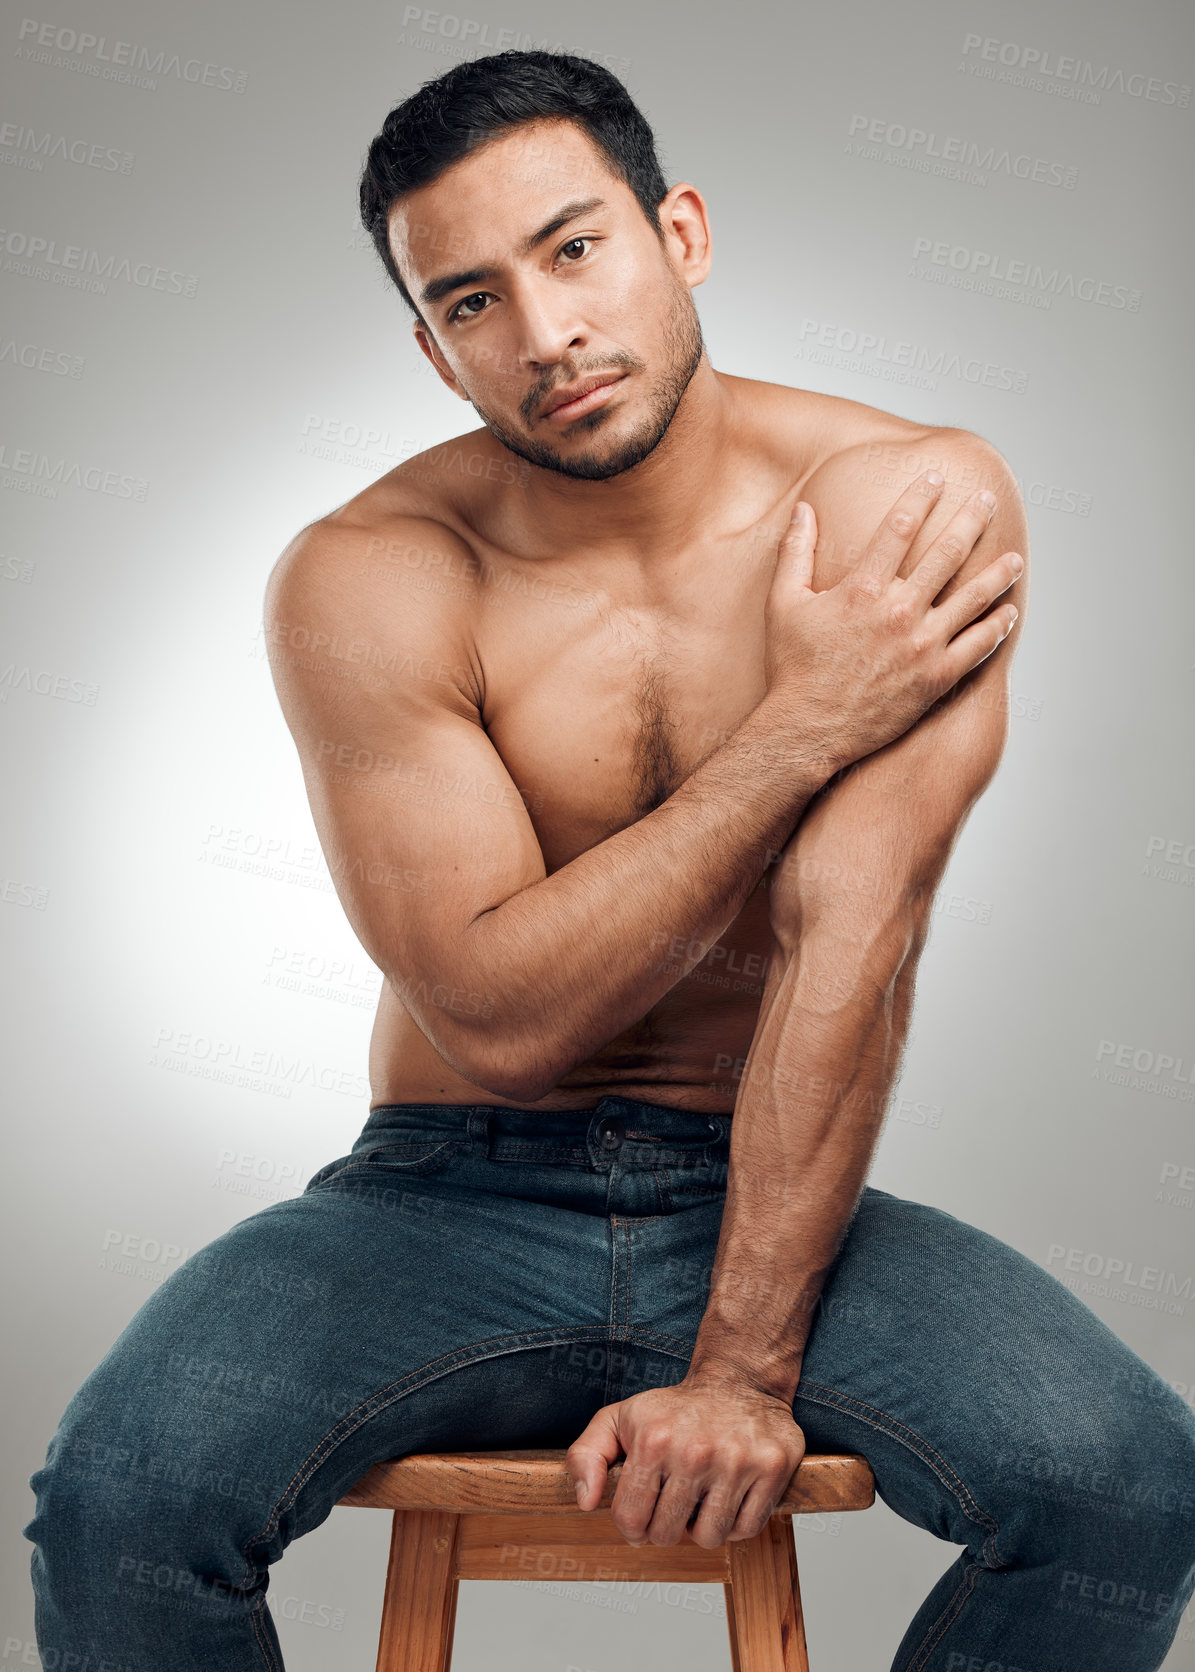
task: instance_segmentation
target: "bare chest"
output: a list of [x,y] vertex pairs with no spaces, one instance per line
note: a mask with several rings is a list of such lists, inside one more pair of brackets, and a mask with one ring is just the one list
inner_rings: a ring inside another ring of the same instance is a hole
[[476,641],[486,681],[483,715],[486,730],[527,804],[549,872],[656,809],[734,730],[764,695],[763,612],[773,563],[745,556],[739,561],[711,561],[710,553],[694,553],[691,565],[646,584],[623,569],[605,574],[575,562],[533,570],[494,565],[492,579],[480,595]]

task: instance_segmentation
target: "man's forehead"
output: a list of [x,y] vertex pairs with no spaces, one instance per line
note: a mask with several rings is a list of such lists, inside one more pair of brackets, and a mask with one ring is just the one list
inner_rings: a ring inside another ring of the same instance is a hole
[[622,185],[592,141],[574,122],[536,120],[485,142],[427,186],[405,195],[391,209],[388,220],[390,247],[408,283],[419,282],[458,256],[499,257],[528,237],[570,201],[609,200]]

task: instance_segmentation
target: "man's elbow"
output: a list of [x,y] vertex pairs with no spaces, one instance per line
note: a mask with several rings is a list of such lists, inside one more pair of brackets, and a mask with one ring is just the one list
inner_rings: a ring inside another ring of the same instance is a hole
[[495,1096],[529,1107],[548,1093],[556,1083],[555,1078],[545,1081],[543,1077],[534,1078],[519,1069],[491,1059],[465,1076],[473,1084]]
[[471,1084],[492,1095],[525,1104],[533,1103],[552,1089],[560,1076],[541,1056],[537,1064],[516,1029],[496,1013],[456,1014],[448,1008],[441,1008],[430,1026],[419,1016],[414,1019],[444,1063]]
[[495,1096],[526,1106],[535,1104],[558,1084],[559,1075],[533,1074],[525,1065],[509,1063],[490,1057],[463,1075],[470,1083]]
[[522,982],[511,982],[493,961],[477,959],[468,945],[453,944],[451,937],[442,937],[436,946],[375,947],[371,954],[384,972],[385,986],[443,1064],[467,1082],[494,1096],[530,1104],[550,1091],[572,1064],[562,1059],[562,1042],[546,1033],[547,1018],[539,1001],[533,1006]]

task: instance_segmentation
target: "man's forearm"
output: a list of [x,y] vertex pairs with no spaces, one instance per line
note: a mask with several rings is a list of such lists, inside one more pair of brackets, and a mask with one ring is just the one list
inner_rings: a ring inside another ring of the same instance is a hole
[[[702,959],[735,919],[775,853],[783,847],[812,797],[844,762],[818,739],[803,741],[790,714],[766,698],[660,807],[473,920],[461,940],[462,987],[494,994],[497,1002],[483,1025],[462,1017],[461,1026],[480,1028],[518,1069],[519,1094],[530,1099],[548,1091],[561,1076],[640,1018]],[[669,955],[677,940],[686,948],[680,958]]]
[[891,971],[881,950],[859,949],[848,964],[845,949],[812,944],[774,964],[733,1117],[727,1198],[706,1307],[686,1380],[743,1382],[791,1400],[819,1296],[860,1196],[896,1074],[911,1011],[914,965]]

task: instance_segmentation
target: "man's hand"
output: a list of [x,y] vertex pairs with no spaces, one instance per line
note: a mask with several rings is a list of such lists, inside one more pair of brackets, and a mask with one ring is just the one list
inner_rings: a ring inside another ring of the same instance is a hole
[[629,1544],[675,1545],[687,1529],[696,1544],[713,1550],[728,1540],[753,1538],[762,1530],[805,1453],[805,1437],[793,1417],[791,1403],[734,1379],[685,1381],[676,1385],[642,1392],[599,1409],[567,1453],[566,1464],[583,1511],[598,1506],[610,1464],[626,1456],[611,1505],[612,1520]]
[[802,735],[828,738],[844,762],[854,762],[899,737],[965,675],[987,659],[1009,633],[1019,611],[1010,602],[988,609],[1014,583],[1025,564],[1015,550],[992,558],[935,605],[987,531],[997,497],[985,488],[970,496],[928,546],[908,577],[900,576],[914,542],[940,498],[944,483],[940,472],[926,471],[907,487],[880,520],[856,565],[821,592],[813,590],[818,524],[812,504],[802,500],[780,545],[776,569],[765,605],[765,675],[770,703],[787,703]]

